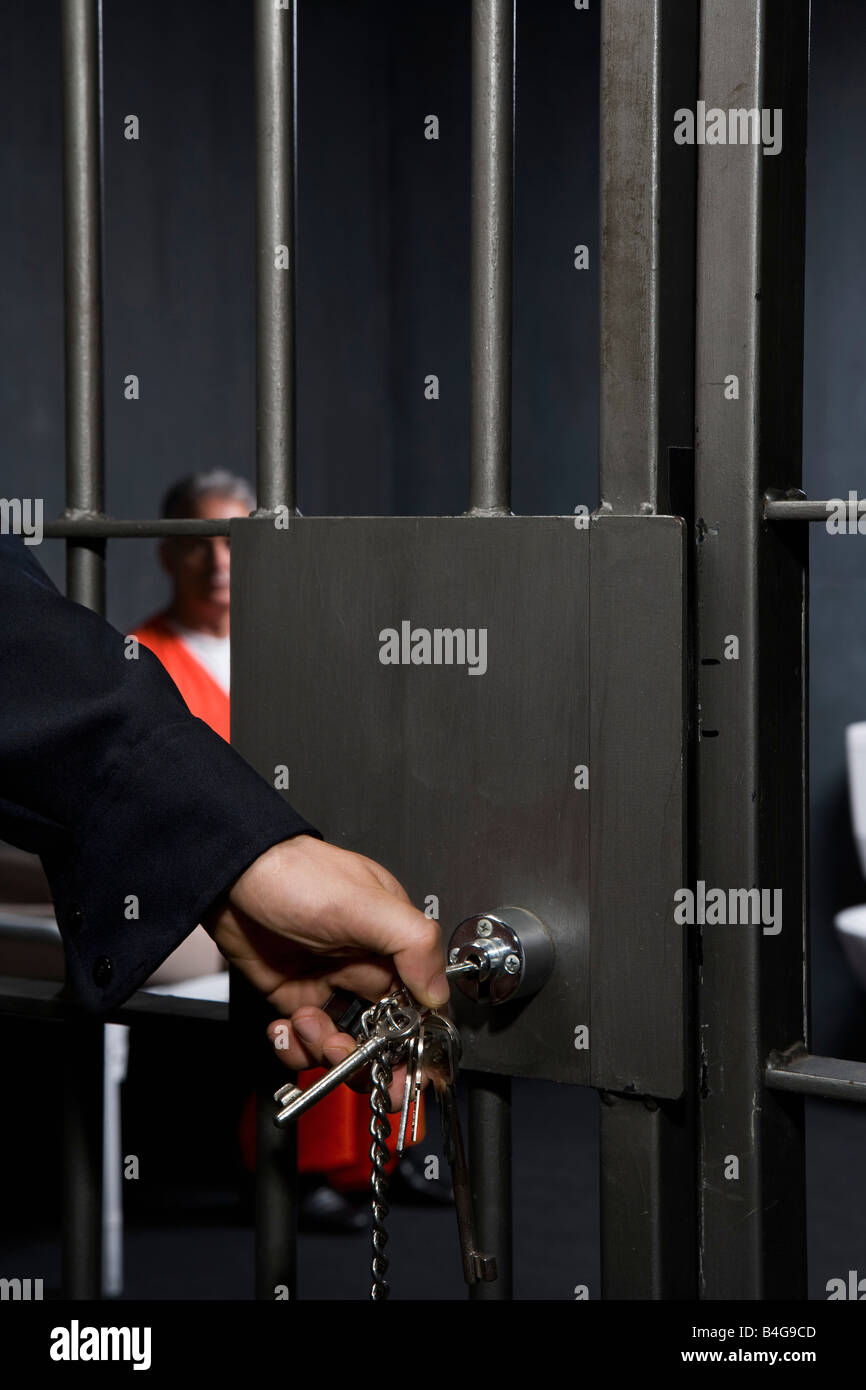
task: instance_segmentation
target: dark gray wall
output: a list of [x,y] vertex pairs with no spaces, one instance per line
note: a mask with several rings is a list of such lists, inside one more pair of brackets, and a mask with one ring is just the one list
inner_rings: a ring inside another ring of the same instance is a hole
[[[468,1],[320,0],[300,4],[298,297],[300,505],[308,513],[456,512],[466,506],[468,414]],[[113,0],[105,6],[105,296],[108,507],[117,515],[153,515],[166,485],[182,472],[219,463],[254,476],[253,155],[250,5],[229,0]],[[514,507],[519,512],[565,512],[597,501],[597,4],[583,14],[568,0],[520,0],[519,9],[514,371]],[[59,45],[57,0],[5,0],[0,51],[0,183],[5,193],[0,236],[0,425],[3,496],[44,496],[47,515],[63,506],[63,407]],[[866,10],[857,0],[821,0],[813,16],[807,293],[806,476],[813,497],[863,490],[866,419],[863,322],[866,293],[864,170]],[[866,1008],[832,937],[832,912],[866,896],[853,855],[845,796],[842,729],[866,711],[866,547],[852,538],[831,538],[814,526],[812,601],[813,926],[817,1047],[866,1056]],[[127,628],[162,599],[152,542],[114,542],[110,548],[110,618]],[[591,246],[592,271],[573,272],[570,248],[580,240]],[[46,542],[42,556],[55,578],[62,579],[62,547]],[[142,400],[124,402],[122,384],[128,371],[141,377]],[[441,377],[441,401],[424,401],[423,378],[432,371]],[[431,112],[441,119],[440,141],[423,140],[423,120]],[[123,140],[123,116],[140,116],[141,141]]]

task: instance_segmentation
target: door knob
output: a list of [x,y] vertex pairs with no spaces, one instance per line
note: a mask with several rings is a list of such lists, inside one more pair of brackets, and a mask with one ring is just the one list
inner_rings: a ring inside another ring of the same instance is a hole
[[450,939],[448,950],[448,976],[466,997],[481,1004],[498,1004],[537,993],[552,972],[554,958],[553,942],[541,920],[534,914],[521,908],[506,906],[487,913],[474,915],[461,922]]

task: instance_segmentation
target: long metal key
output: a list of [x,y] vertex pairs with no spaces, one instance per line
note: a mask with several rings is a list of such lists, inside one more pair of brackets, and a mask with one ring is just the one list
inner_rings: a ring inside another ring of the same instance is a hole
[[419,1124],[420,1104],[423,1082],[424,1021],[411,1042],[406,1063],[407,1071],[402,1104],[396,1151],[398,1161],[402,1158],[405,1151],[409,1114],[411,1108],[412,1114],[411,1139],[413,1145],[417,1140]]
[[460,1035],[455,1026],[444,1016],[431,1012],[423,1018],[423,1071],[430,1077],[439,1102],[445,1150],[451,1169],[460,1245],[465,1281],[469,1284],[497,1279],[496,1258],[479,1250],[475,1225],[470,1183],[457,1102],[456,1083],[461,1051]]
[[357,1049],[336,1065],[304,1092],[290,1082],[275,1091],[274,1100],[283,1104],[273,1121],[280,1126],[294,1121],[340,1084],[384,1052],[411,1040],[420,1027],[421,1014],[412,1004],[403,1002],[403,997],[390,996],[374,1021],[372,1016],[381,1006],[368,1011],[373,1031]]

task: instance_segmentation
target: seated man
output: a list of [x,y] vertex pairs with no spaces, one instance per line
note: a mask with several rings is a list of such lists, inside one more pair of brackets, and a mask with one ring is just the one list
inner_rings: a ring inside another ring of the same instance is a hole
[[[168,606],[135,629],[134,634],[160,658],[192,711],[229,742],[230,738],[230,564],[229,539],[224,536],[183,536],[163,539],[159,551],[161,564],[170,579],[172,590]],[[162,515],[166,518],[196,517],[206,519],[247,516],[255,507],[255,497],[246,481],[223,470],[186,477],[170,489],[163,502]]]

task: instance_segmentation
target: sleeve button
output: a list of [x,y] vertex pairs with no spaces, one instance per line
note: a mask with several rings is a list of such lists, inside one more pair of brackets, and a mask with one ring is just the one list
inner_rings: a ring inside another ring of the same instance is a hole
[[105,987],[109,982],[113,974],[113,961],[107,956],[98,957],[94,963],[92,971],[92,976],[96,985],[100,987]]
[[82,909],[77,904],[73,904],[70,908],[67,915],[67,925],[70,932],[74,935],[78,934],[83,924],[84,916]]

